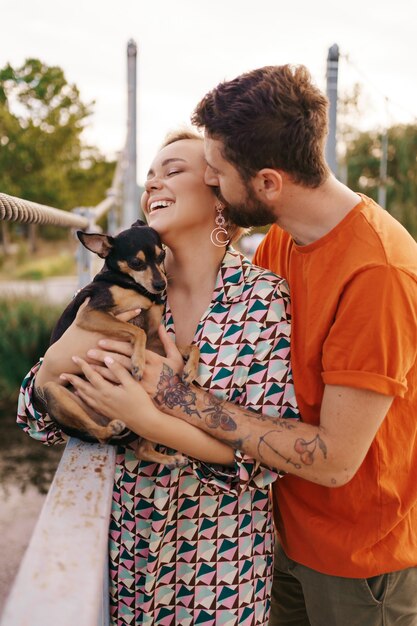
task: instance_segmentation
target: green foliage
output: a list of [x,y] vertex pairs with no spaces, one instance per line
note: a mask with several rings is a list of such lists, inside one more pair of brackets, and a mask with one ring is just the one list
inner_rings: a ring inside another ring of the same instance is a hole
[[[388,130],[388,162],[386,188],[387,192],[387,210],[402,223],[407,230],[417,239],[417,125],[395,125]],[[359,133],[347,144],[346,160],[348,165],[348,185],[353,189],[360,191],[377,200],[380,180],[381,136],[377,131]]]
[[32,298],[22,299],[9,298],[0,300],[0,411],[8,412],[15,411],[20,384],[23,378],[33,365],[46,350],[49,344],[50,334],[61,311],[61,307],[59,308]]
[[60,256],[48,257],[35,262],[29,261],[16,268],[13,274],[12,278],[30,280],[41,280],[48,277],[72,275],[76,274],[76,262],[74,256],[70,254],[61,254]]
[[79,92],[76,86],[67,82],[63,70],[59,67],[46,65],[39,60],[30,58],[21,67],[15,68],[8,64],[0,72],[0,188],[2,192],[40,203],[68,210],[78,206],[94,206],[104,198],[106,189],[110,186],[115,164],[107,161],[96,148],[83,144],[82,133],[92,113],[93,102],[86,104],[81,101]]

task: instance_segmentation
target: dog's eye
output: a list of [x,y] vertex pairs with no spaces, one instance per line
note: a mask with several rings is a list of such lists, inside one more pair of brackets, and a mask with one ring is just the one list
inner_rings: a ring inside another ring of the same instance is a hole
[[162,251],[160,255],[158,256],[156,260],[157,260],[157,263],[162,263],[164,260],[166,255],[165,251]]
[[137,259],[133,259],[129,264],[132,269],[136,270],[141,271],[146,269],[146,264],[142,261]]

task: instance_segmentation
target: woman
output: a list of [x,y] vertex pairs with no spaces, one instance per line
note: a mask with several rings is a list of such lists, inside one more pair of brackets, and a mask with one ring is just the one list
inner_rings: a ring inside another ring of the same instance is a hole
[[[47,416],[36,413],[30,401],[35,375],[38,387],[61,373],[76,387],[82,398],[108,415],[120,417],[136,433],[161,444],[161,450],[177,449],[188,457],[186,466],[171,470],[156,464],[137,460],[130,448],[118,448],[109,538],[111,590],[111,610],[114,624],[165,624],[188,623],[267,624],[272,571],[273,533],[268,488],[278,475],[191,426],[152,409],[152,419],[142,419],[140,386],[122,367],[124,383],[116,386],[107,380],[113,373],[102,366],[103,351],[96,347],[98,337],[73,327],[47,352],[40,368],[38,364],[23,382],[17,420],[32,436],[52,443],[63,440],[61,434]],[[171,136],[154,158],[141,202],[151,226],[157,230],[167,247],[166,266],[169,283],[165,317],[166,328],[179,345],[197,344],[201,353],[197,383],[214,394],[266,414],[295,418],[297,411],[289,363],[289,295],[284,280],[253,266],[226,242],[239,234],[237,227],[224,222],[221,206],[212,190],[204,183],[205,161],[201,136],[186,132]],[[89,345],[88,356],[96,360],[93,366],[72,355],[84,356]],[[82,369],[91,383],[74,375]],[[121,364],[128,367],[130,362],[120,355]],[[210,419],[221,419],[221,415],[211,414]]]

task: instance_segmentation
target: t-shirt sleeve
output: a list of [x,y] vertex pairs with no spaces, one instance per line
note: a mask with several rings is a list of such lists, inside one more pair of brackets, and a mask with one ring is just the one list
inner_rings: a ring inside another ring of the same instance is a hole
[[404,271],[387,265],[383,265],[364,270],[355,276],[345,288],[342,294],[334,323],[323,347],[323,380],[325,384],[346,386],[371,390],[385,395],[403,397],[407,390],[407,375],[416,358],[417,348],[417,285],[414,279]]

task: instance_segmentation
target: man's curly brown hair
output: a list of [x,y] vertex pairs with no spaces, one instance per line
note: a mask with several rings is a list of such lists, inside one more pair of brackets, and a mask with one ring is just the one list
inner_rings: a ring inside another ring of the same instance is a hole
[[282,65],[259,68],[222,83],[205,95],[196,108],[192,117],[193,124],[205,131],[208,137],[220,140],[223,144],[223,156],[236,167],[245,181],[249,180],[262,168],[280,169],[289,174],[295,183],[313,188],[322,184],[330,173],[324,157],[324,150],[328,127],[328,99],[312,82],[310,74],[305,66]]

